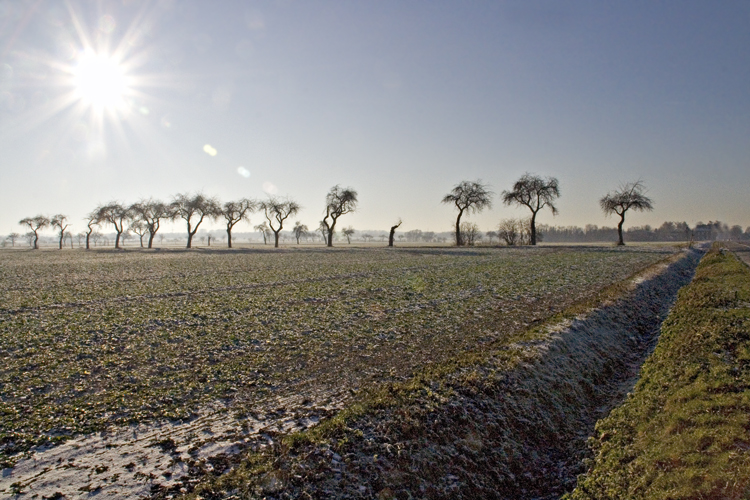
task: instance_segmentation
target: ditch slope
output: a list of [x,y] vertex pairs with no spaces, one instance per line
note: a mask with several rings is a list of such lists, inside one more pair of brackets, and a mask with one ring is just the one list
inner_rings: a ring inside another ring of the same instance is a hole
[[239,467],[198,487],[191,498],[260,498],[275,499],[308,498],[555,498],[572,489],[588,455],[587,438],[593,434],[595,422],[619,404],[638,378],[639,368],[656,343],[661,322],[665,319],[679,289],[691,280],[702,252],[688,249],[681,258],[668,265],[664,263],[633,279],[627,293],[584,315],[520,334],[516,342],[485,346],[481,354],[467,355],[453,363],[430,368],[408,382],[388,384],[315,428],[288,437],[263,450],[247,454]]
[[750,499],[750,373],[750,270],[731,253],[717,246],[702,261],[692,282],[680,292],[679,298],[663,325],[658,346],[643,366],[640,380],[625,402],[597,424],[596,440],[592,440],[596,454],[588,472],[580,478],[571,500],[626,499],[666,500],[671,499]]

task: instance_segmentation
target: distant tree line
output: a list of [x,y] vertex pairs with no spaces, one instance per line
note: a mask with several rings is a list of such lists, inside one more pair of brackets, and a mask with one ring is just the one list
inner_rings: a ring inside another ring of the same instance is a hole
[[[254,227],[263,234],[264,244],[273,235],[275,248],[279,246],[279,240],[285,221],[300,211],[301,206],[293,199],[270,196],[262,202],[245,198],[221,204],[215,197],[208,197],[202,194],[181,193],[174,196],[170,202],[150,199],[127,205],[114,201],[97,207],[85,218],[87,230],[79,234],[79,240],[85,240],[85,248],[89,250],[99,237],[97,228],[106,227],[114,230],[115,236],[114,246],[119,249],[121,241],[132,233],[139,235],[140,247],[144,247],[144,237],[148,235],[147,247],[152,248],[154,239],[162,224],[167,221],[183,220],[186,226],[187,248],[191,248],[196,233],[204,220],[223,220],[226,225],[226,239],[228,248],[232,248],[232,231],[238,222],[249,220],[250,213],[260,212],[266,220]],[[325,216],[320,223],[325,229],[325,238],[328,246],[332,246],[336,223],[340,217],[357,210],[357,191],[351,188],[342,188],[336,184],[326,196]],[[19,224],[28,228],[27,236],[33,249],[39,249],[39,232],[48,227],[54,228],[59,234],[59,248],[63,249],[63,244],[69,224],[67,216],[59,214],[52,217],[41,215],[20,219]],[[298,242],[308,231],[307,226],[297,222],[294,231]],[[13,247],[20,237],[19,233],[11,233],[7,239]],[[342,233],[349,239],[354,232],[353,228],[345,228]]]
[[[596,242],[616,240],[618,245],[624,245],[625,235],[629,241],[682,241],[723,239],[750,240],[750,227],[743,231],[739,225],[730,227],[720,222],[699,223],[694,229],[685,223],[666,222],[656,229],[646,226],[623,229],[627,211],[653,211],[653,201],[645,195],[645,184],[640,180],[624,184],[599,199],[600,208],[607,215],[613,214],[620,217],[616,228],[588,225],[583,228],[540,225],[536,222],[539,212],[547,208],[555,215],[559,212],[555,204],[560,195],[559,180],[525,172],[513,185],[512,189],[501,191],[502,203],[526,208],[531,212],[528,218],[507,218],[500,221],[496,231],[481,232],[476,224],[462,220],[462,215],[476,213],[492,206],[493,193],[490,186],[480,181],[461,181],[440,201],[454,206],[457,211],[453,234],[456,246],[473,246],[480,243],[514,245],[535,245],[543,239],[548,242]],[[238,223],[249,220],[250,215],[257,212],[265,219],[253,227],[267,244],[272,240],[277,248],[287,220],[299,213],[302,207],[293,199],[270,196],[262,201],[244,198],[221,203],[215,198],[199,194],[180,193],[167,202],[152,199],[142,200],[130,205],[112,202],[97,207],[85,218],[87,230],[76,235],[80,245],[84,240],[86,250],[103,238],[97,229],[106,227],[114,231],[114,247],[120,249],[120,242],[132,234],[138,235],[141,247],[152,248],[155,236],[164,222],[182,220],[186,228],[186,247],[191,248],[196,233],[204,220],[221,220],[225,223],[227,247],[232,248],[232,231]],[[356,211],[358,206],[358,192],[335,184],[326,195],[323,216],[315,230],[311,231],[308,226],[297,220],[291,232],[298,245],[302,239],[308,241],[317,234],[327,246],[332,247],[338,221],[342,216]],[[39,248],[39,231],[49,227],[55,230],[58,240],[58,247],[62,249],[67,239],[73,247],[73,236],[69,231],[70,224],[66,215],[58,214],[51,217],[40,215],[24,218],[18,222],[28,230],[24,236],[33,248]],[[397,236],[402,242],[445,242],[445,237],[432,232],[414,229]],[[395,233],[402,223],[401,219],[389,229],[388,246],[394,246]],[[339,231],[350,244],[355,230],[350,226]],[[12,232],[5,240],[13,246],[23,236]],[[362,241],[372,241],[373,235],[362,234]]]

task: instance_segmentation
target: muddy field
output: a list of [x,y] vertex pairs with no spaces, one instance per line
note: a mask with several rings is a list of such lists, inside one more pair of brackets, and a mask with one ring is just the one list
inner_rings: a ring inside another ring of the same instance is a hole
[[85,497],[97,492],[132,499],[163,490],[184,491],[207,472],[225,469],[237,451],[270,443],[277,435],[310,426],[340,408],[360,390],[384,381],[405,380],[418,367],[448,359],[528,327],[673,253],[670,248],[548,247],[528,249],[376,249],[281,251],[157,252],[0,251],[0,459],[4,468],[0,482],[0,495]]

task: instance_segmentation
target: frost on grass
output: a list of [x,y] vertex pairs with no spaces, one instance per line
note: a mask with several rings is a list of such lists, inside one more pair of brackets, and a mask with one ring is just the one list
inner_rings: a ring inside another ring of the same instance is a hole
[[186,422],[217,401],[238,418],[250,418],[270,401],[290,396],[313,399],[323,405],[378,382],[404,379],[423,364],[444,360],[537,322],[668,255],[669,249],[539,248],[535,249],[407,250],[394,252],[367,249],[320,252],[95,252],[1,252],[0,262],[0,466],[10,466],[32,447],[53,445],[81,435],[122,426],[169,420]]

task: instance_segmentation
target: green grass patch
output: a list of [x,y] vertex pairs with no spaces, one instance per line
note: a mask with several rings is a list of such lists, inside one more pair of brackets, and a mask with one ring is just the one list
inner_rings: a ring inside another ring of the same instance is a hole
[[715,248],[703,258],[692,283],[680,291],[677,302],[664,324],[658,346],[643,366],[640,380],[625,403],[597,424],[597,435],[591,442],[596,455],[589,472],[579,478],[577,489],[568,498],[572,500],[599,499],[737,499],[750,497],[750,269],[730,252]]

